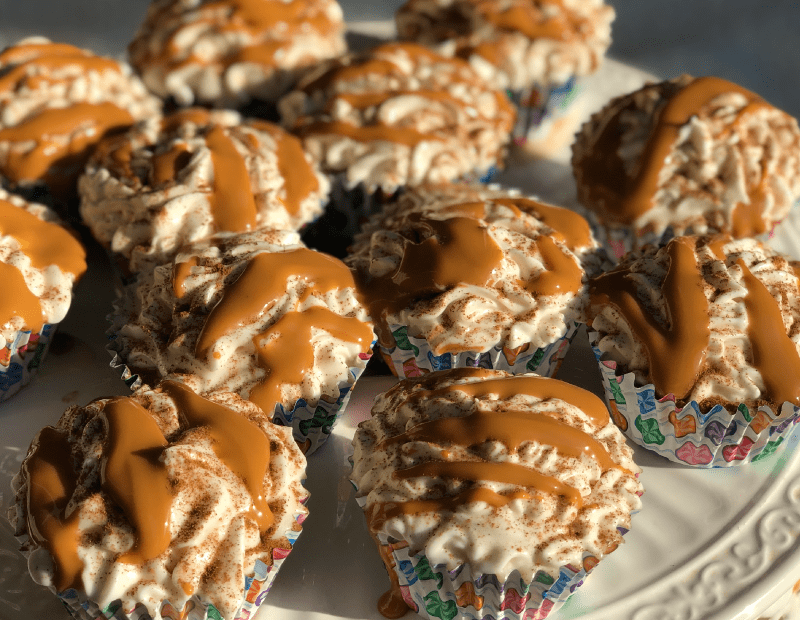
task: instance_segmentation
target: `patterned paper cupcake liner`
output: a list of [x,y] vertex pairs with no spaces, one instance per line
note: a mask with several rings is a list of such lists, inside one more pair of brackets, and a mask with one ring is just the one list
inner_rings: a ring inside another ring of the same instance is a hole
[[[268,593],[281,566],[292,549],[272,549],[273,564],[269,566],[260,560],[256,560],[252,576],[245,577],[242,603],[231,620],[252,620]],[[102,609],[92,601],[86,599],[84,594],[72,588],[58,594],[59,598],[74,619],[79,620],[154,620],[142,604],[127,612],[123,608],[121,601],[114,601]],[[158,617],[164,620],[225,620],[213,604],[201,601],[198,597],[192,597],[182,609],[177,609],[168,599],[162,602]],[[284,534],[292,547],[300,534],[300,530],[290,530]],[[302,525],[306,515],[298,513],[294,520]]]
[[19,331],[12,342],[6,344],[4,348],[0,349],[0,402],[3,402],[15,394],[35,377],[46,354],[56,330],[58,324],[45,324],[39,333],[34,333],[30,331]]
[[489,369],[504,370],[515,374],[531,372],[550,377],[554,376],[558,370],[568,349],[578,330],[578,324],[573,322],[566,326],[566,333],[559,339],[541,348],[533,349],[527,344],[514,349],[509,349],[497,344],[488,351],[479,353],[473,352],[446,353],[436,357],[426,339],[409,336],[407,327],[393,324],[389,326],[397,346],[390,348],[380,346],[381,354],[394,374],[401,378],[417,377],[429,372],[454,368],[472,367]]
[[705,413],[694,400],[681,408],[677,406],[672,395],[657,399],[653,384],[636,387],[634,372],[617,376],[616,362],[601,360],[602,352],[596,347],[600,334],[593,332],[588,335],[600,368],[606,400],[613,420],[628,437],[638,444],[674,462],[702,468],[738,466],[766,458],[778,451],[786,442],[800,419],[800,407],[785,402],[777,415],[768,405],[752,410],[742,403],[732,412],[718,404]]
[[507,90],[506,94],[517,109],[517,120],[512,132],[512,138],[516,144],[523,145],[528,142],[538,142],[546,139],[557,129],[557,125],[569,116],[575,101],[579,96],[583,89],[581,81],[573,75],[563,84],[547,86],[535,85],[530,89],[520,90]]
[[[338,397],[332,401],[327,401],[321,398],[316,402],[309,402],[304,399],[299,399],[288,408],[278,402],[273,413],[273,423],[291,427],[294,438],[307,457],[326,442],[332,431],[333,427],[344,412],[354,386],[365,368],[359,367],[348,367],[348,380],[338,382]],[[112,356],[110,366],[133,392],[146,382],[128,367],[127,360],[128,351],[123,348],[116,335],[120,325],[117,324],[121,317],[109,315],[112,326],[106,333],[109,340],[106,348]],[[359,360],[369,361],[371,354],[359,353]]]

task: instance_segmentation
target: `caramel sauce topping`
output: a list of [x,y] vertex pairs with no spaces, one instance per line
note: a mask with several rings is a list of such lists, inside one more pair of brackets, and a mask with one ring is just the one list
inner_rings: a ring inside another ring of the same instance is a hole
[[168,150],[153,156],[150,183],[153,186],[157,186],[175,181],[181,170],[184,169],[191,159],[193,154],[190,150],[188,144],[180,142],[175,144]]
[[164,117],[161,122],[161,130],[164,132],[171,132],[176,130],[186,123],[192,123],[198,126],[204,126],[212,124],[212,115],[208,109],[196,107],[192,107],[178,110]]
[[31,81],[44,80],[53,83],[63,81],[57,77],[41,76],[42,70],[56,72],[61,69],[68,67],[79,66],[82,72],[95,71],[112,71],[116,73],[120,72],[118,63],[111,59],[92,55],[72,46],[57,44],[53,46],[43,46],[41,54],[30,56],[16,64],[11,59],[15,55],[19,59],[26,55],[25,51],[33,51],[32,47],[27,46],[14,54],[14,48],[10,48],[11,55],[0,56],[0,66],[14,64],[0,74],[0,93],[12,91],[22,87]]
[[535,245],[541,254],[546,270],[535,278],[524,283],[524,288],[536,297],[560,294],[576,294],[580,288],[583,274],[583,270],[577,262],[563,251],[549,235],[541,235],[535,239]]
[[[534,2],[527,0],[500,3],[495,0],[491,0],[477,3],[476,11],[489,23],[499,29],[519,32],[531,39],[547,38],[562,41],[571,41],[576,39],[579,32],[586,26],[587,20],[579,18],[574,12],[565,8],[560,0],[541,0]],[[558,7],[558,11],[553,16],[546,16],[542,8],[548,6]]]
[[626,269],[618,269],[600,276],[590,282],[591,305],[593,313],[597,306],[609,304],[615,307],[630,326],[635,337],[642,342],[647,352],[650,368],[649,376],[659,396],[673,395],[679,399],[685,399],[693,386],[705,360],[710,336],[708,304],[703,287],[704,281],[698,265],[693,246],[695,239],[691,237],[678,237],[669,242],[667,249],[670,260],[669,269],[661,289],[667,308],[669,328],[662,327],[652,314],[641,306],[634,281],[628,278]]
[[173,276],[173,294],[177,299],[181,299],[185,294],[185,280],[190,274],[192,268],[198,265],[197,257],[192,257],[185,261],[175,264]]
[[83,589],[81,575],[84,565],[77,552],[80,534],[78,529],[79,517],[77,510],[67,516],[66,509],[75,491],[77,482],[73,469],[71,454],[67,435],[51,427],[44,427],[35,439],[30,456],[24,461],[23,468],[28,480],[27,505],[27,528],[30,538],[50,553],[55,565],[54,586],[59,593],[69,588]]
[[28,287],[22,272],[12,265],[0,261],[0,279],[3,283],[4,294],[0,298],[0,320],[4,323],[10,321],[12,317],[19,317],[23,319],[25,329],[35,333],[40,332],[45,322],[40,300]]
[[228,289],[210,313],[200,334],[194,353],[199,358],[206,356],[213,344],[227,333],[255,320],[270,309],[285,293],[288,280],[294,278],[305,281],[308,285],[304,297],[316,292],[320,293],[354,287],[352,272],[340,261],[327,255],[304,248],[300,248],[286,252],[258,254],[252,258],[239,277]]
[[492,202],[512,208],[516,208],[521,211],[532,215],[554,231],[551,235],[562,242],[573,252],[582,248],[587,248],[591,246],[592,242],[591,230],[587,221],[579,214],[569,209],[546,204],[526,198],[492,198]]
[[275,521],[274,516],[268,505],[264,492],[264,481],[268,471],[270,460],[270,440],[261,428],[246,417],[226,407],[203,398],[181,384],[173,381],[166,381],[161,384],[164,392],[176,402],[179,412],[186,420],[190,428],[207,427],[214,443],[213,449],[218,458],[238,477],[243,481],[253,501],[250,511],[262,534],[268,531]]
[[104,460],[101,471],[101,485],[103,490],[123,511],[136,533],[136,540],[132,549],[118,558],[122,563],[140,564],[157,557],[167,549],[171,538],[169,526],[173,495],[171,491],[166,466],[159,460],[168,443],[154,418],[137,402],[129,398],[119,397],[106,402],[102,412],[107,421],[107,433]]
[[211,210],[218,230],[237,232],[254,229],[257,223],[257,210],[250,182],[249,174],[245,160],[221,126],[214,126],[206,136],[206,142],[211,154],[214,170],[213,192],[211,196]]
[[61,271],[73,274],[77,279],[86,271],[86,253],[79,241],[68,231],[60,225],[42,220],[24,209],[0,198],[0,235],[8,235],[17,240],[23,253],[31,259],[32,266],[38,269],[44,269],[50,265],[57,265]]
[[350,123],[339,121],[316,121],[295,128],[296,133],[302,137],[317,134],[337,134],[359,142],[382,141],[391,142],[409,147],[413,147],[425,141],[444,139],[431,134],[424,133],[408,128],[398,128],[380,124],[374,125],[358,126]]

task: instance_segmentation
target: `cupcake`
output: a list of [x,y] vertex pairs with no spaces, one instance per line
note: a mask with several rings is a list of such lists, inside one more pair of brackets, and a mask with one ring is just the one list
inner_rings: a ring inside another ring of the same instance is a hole
[[334,177],[334,205],[346,217],[335,226],[346,230],[343,246],[357,230],[359,219],[375,211],[400,188],[427,183],[447,182],[464,178],[480,178],[501,162],[514,118],[513,109],[503,94],[487,85],[465,61],[443,57],[419,45],[388,43],[361,54],[352,54],[325,64],[303,77],[294,90],[278,102],[283,124],[302,138],[305,147],[325,172]]
[[124,290],[112,318],[112,347],[116,354],[114,363],[134,388],[143,381],[152,385],[163,377],[183,382],[202,395],[221,390],[234,392],[252,401],[281,424],[292,426],[297,441],[309,452],[320,446],[327,438],[368,358],[374,336],[365,308],[358,300],[351,271],[339,260],[303,247],[296,232],[262,230],[249,233],[220,234],[184,247],[173,261],[142,274]]
[[14,394],[35,376],[47,351],[57,325],[65,316],[71,304],[73,288],[86,269],[86,252],[74,235],[61,225],[55,213],[43,205],[28,202],[23,199],[0,190],[0,278],[3,284],[2,302],[0,308],[0,402]]
[[514,130],[515,141],[538,155],[551,156],[571,141],[580,116],[580,106],[574,105],[581,90],[580,80],[598,69],[611,42],[611,24],[615,11],[601,0],[573,0],[555,2],[547,0],[409,0],[395,13],[399,38],[432,46],[440,52],[467,60],[480,75],[496,88],[506,91],[518,110],[517,123]]
[[153,618],[248,618],[260,603],[301,530],[308,494],[302,486],[306,463],[288,431],[271,423],[258,407],[227,392],[203,399],[179,383],[165,382],[154,390],[143,389],[128,397],[96,399],[84,407],[70,407],[54,427],[43,428],[35,438],[13,484],[17,499],[9,510],[9,519],[20,540],[33,579],[56,593],[77,620]]
[[554,375],[577,328],[576,320],[583,314],[585,299],[585,273],[577,254],[594,245],[587,223],[579,215],[498,189],[457,188],[451,193],[441,187],[409,190],[382,215],[375,215],[355,242],[345,262],[352,267],[375,324],[382,355],[398,377],[412,377],[435,370],[467,366]]
[[276,125],[262,121],[242,118],[237,112],[190,109],[141,122],[125,133],[103,141],[90,161],[79,183],[82,217],[96,238],[123,262],[128,272],[150,271],[156,266],[170,261],[183,245],[205,238],[218,231],[241,232],[263,227],[296,230],[321,214],[329,189],[328,179],[308,160],[299,140]]
[[800,289],[794,268],[784,257],[754,239],[733,240],[726,235],[677,237],[661,248],[650,246],[626,256],[618,268],[590,281],[590,337],[600,365],[607,400],[615,421],[633,441],[674,461],[700,467],[722,467],[745,464],[773,454],[791,432],[800,412],[800,300]]
[[254,100],[274,102],[293,85],[301,71],[322,61],[340,55],[346,50],[343,15],[339,4],[333,0],[152,0],[143,23],[129,47],[129,59],[149,88],[163,98],[171,98],[180,105],[204,104],[222,107],[236,107]]
[[426,618],[544,618],[560,606],[602,558],[615,549],[630,526],[631,514],[640,509],[642,489],[630,447],[610,419],[601,399],[584,390],[560,381],[530,375],[518,376],[482,369],[457,369],[405,380],[376,398],[370,419],[360,423],[355,435],[352,479],[370,531],[376,541],[392,582],[392,589],[380,599],[380,609],[389,617],[399,617],[406,606]]
[[160,104],[131,73],[129,67],[109,58],[100,57],[70,45],[55,43],[39,37],[26,39],[0,52],[0,179],[5,185],[41,196],[48,191],[57,202],[68,202],[75,195],[75,182],[94,146],[106,133],[130,127],[136,120],[159,114]]
[[738,238],[758,235],[766,232],[783,219],[800,196],[800,132],[797,121],[753,93],[727,81],[713,77],[694,78],[686,76],[648,86],[611,102],[582,127],[573,146],[573,171],[577,182],[579,202],[597,217],[600,231],[616,256],[673,234],[723,232]]

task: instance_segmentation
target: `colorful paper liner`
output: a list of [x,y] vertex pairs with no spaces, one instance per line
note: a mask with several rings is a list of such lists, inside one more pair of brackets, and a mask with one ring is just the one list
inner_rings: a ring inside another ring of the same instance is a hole
[[506,94],[517,109],[517,119],[511,135],[515,143],[521,145],[528,141],[540,141],[546,139],[557,122],[567,116],[574,102],[583,90],[581,82],[576,76],[572,76],[565,82],[558,85],[534,85],[531,89],[521,90],[506,90]]
[[596,346],[599,339],[598,332],[590,332],[589,339],[600,369],[607,403],[613,420],[628,437],[641,446],[677,463],[702,468],[739,466],[766,458],[778,451],[793,431],[800,418],[800,408],[787,402],[783,404],[778,415],[768,405],[752,410],[741,402],[732,413],[719,404],[704,413],[694,400],[679,409],[671,395],[658,399],[653,384],[636,387],[634,372],[616,376],[616,362],[601,360],[602,353]]
[[[348,380],[339,382],[338,387],[339,394],[335,400],[331,402],[321,399],[314,403],[299,398],[290,408],[278,403],[273,413],[273,422],[280,425],[292,427],[293,437],[307,457],[326,442],[332,431],[334,425],[344,412],[354,386],[364,369],[360,367],[348,367]],[[109,366],[117,372],[128,387],[133,391],[139,388],[143,383],[141,377],[131,371],[126,362],[126,354],[116,336],[116,325],[106,332],[109,339],[107,348],[113,357]],[[368,353],[359,353],[359,359],[366,361],[372,356]],[[111,320],[115,320],[112,315]]]
[[[581,566],[566,565],[561,567],[555,577],[543,571],[538,571],[530,583],[523,580],[518,572],[514,571],[504,582],[500,582],[495,575],[474,575],[467,564],[450,571],[443,565],[431,566],[425,554],[410,555],[406,543],[386,545],[391,551],[403,598],[410,609],[423,617],[444,620],[541,620],[559,608],[583,582],[599,560],[590,554],[584,554]],[[628,531],[620,528],[622,534]]]
[[[252,576],[245,577],[243,596],[243,600],[238,610],[231,620],[251,620],[263,602],[281,566],[292,549],[272,549],[273,562],[271,567],[260,560],[256,561]],[[78,620],[154,620],[141,604],[126,613],[120,600],[114,601],[102,609],[86,598],[84,594],[72,588],[58,594],[61,601],[72,616]],[[219,611],[210,603],[201,601],[198,597],[192,597],[182,609],[178,609],[167,600],[162,602],[158,618],[165,620],[225,620]],[[285,533],[292,548],[301,531],[291,530]],[[303,524],[306,514],[299,514],[294,517],[298,524]]]
[[6,344],[4,348],[0,349],[0,402],[3,402],[15,394],[35,377],[46,354],[56,330],[58,324],[45,324],[39,333],[34,333],[30,331],[19,331],[12,342]]
[[503,370],[516,374],[531,372],[550,377],[554,376],[559,368],[568,349],[578,330],[578,324],[573,322],[565,326],[566,332],[561,338],[541,348],[533,349],[527,344],[515,349],[509,349],[497,344],[488,351],[479,353],[473,352],[446,353],[436,357],[426,339],[409,336],[407,326],[389,325],[397,346],[391,348],[380,346],[381,354],[394,374],[401,378],[417,377],[429,372],[454,368],[470,367]]

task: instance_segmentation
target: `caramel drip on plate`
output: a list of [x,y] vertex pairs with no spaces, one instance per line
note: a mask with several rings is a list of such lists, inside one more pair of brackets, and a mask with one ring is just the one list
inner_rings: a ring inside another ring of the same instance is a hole
[[252,258],[239,277],[228,289],[209,315],[198,339],[194,354],[199,358],[204,357],[216,341],[231,331],[255,320],[274,305],[286,292],[287,283],[291,277],[308,283],[304,295],[351,288],[354,284],[352,273],[341,261],[327,255],[303,248],[284,252],[259,254]]
[[761,374],[769,399],[779,407],[787,401],[796,406],[800,405],[800,359],[795,345],[786,332],[779,305],[777,301],[762,282],[752,274],[741,258],[736,262],[742,269],[743,281],[748,291],[744,300],[748,318],[748,334],[752,348],[753,364]]
[[[90,153],[90,148],[100,140],[107,132],[128,127],[133,123],[133,118],[128,112],[111,103],[92,104],[79,103],[66,108],[47,109],[16,126],[0,129],[0,141],[23,142],[32,141],[36,145],[27,152],[10,151],[5,165],[0,171],[14,183],[33,180],[44,180],[49,184],[64,182],[63,177],[74,178],[82,169]],[[71,137],[66,143],[59,142],[65,137]],[[81,129],[80,136],[71,135]]]
[[523,212],[530,214],[554,230],[553,236],[564,243],[573,252],[579,249],[590,247],[592,243],[591,230],[587,221],[579,214],[569,209],[546,204],[526,198],[502,198],[498,199],[491,199],[492,202],[512,208],[516,208]]
[[541,235],[535,239],[535,245],[541,254],[543,262],[547,270],[541,273],[535,278],[524,283],[525,289],[533,295],[537,297],[541,295],[546,296],[560,294],[576,294],[581,286],[583,271],[579,264],[556,244],[552,237],[545,235]]
[[84,565],[77,552],[80,534],[78,529],[79,515],[77,511],[68,516],[65,511],[75,491],[77,480],[74,472],[68,436],[52,427],[44,427],[33,442],[31,453],[22,466],[28,480],[27,499],[27,529],[31,539],[50,553],[55,564],[54,585],[57,591],[61,592],[69,588],[83,589],[81,574]]
[[23,319],[25,329],[35,333],[40,332],[45,322],[45,319],[39,298],[31,292],[26,283],[24,276],[21,271],[12,265],[0,261],[0,280],[3,284],[3,294],[0,298],[0,324],[6,323],[14,317],[19,317]]
[[[495,271],[503,257],[501,249],[488,233],[486,225],[477,219],[458,216],[443,220],[434,219],[421,214],[413,214],[408,217],[408,227],[400,232],[408,239],[400,265],[396,271],[370,281],[360,281],[360,289],[368,301],[372,317],[377,318],[398,311],[419,299],[436,295],[450,288],[461,285],[488,286],[493,280]],[[390,347],[392,342],[381,342]],[[424,240],[415,240],[425,236]]]
[[375,535],[371,534],[386,568],[391,584],[390,589],[381,595],[377,605],[379,613],[390,620],[395,620],[404,616],[410,609],[403,598],[400,588],[399,579],[395,570],[395,562],[389,546],[381,544]]
[[197,257],[192,257],[185,261],[175,264],[173,276],[173,294],[177,299],[181,299],[185,294],[185,280],[190,274],[192,268],[198,265]]
[[42,220],[33,214],[7,201],[0,199],[0,235],[12,236],[18,242],[23,253],[31,259],[31,265],[37,269],[44,269],[50,265],[57,265],[61,271],[72,274],[78,279],[86,270],[86,257],[85,250],[76,238],[60,225]]
[[215,454],[235,475],[243,481],[252,499],[250,512],[263,535],[276,521],[264,495],[264,481],[270,464],[270,440],[261,428],[252,422],[244,415],[236,412],[229,408],[205,399],[179,383],[172,381],[166,381],[161,384],[163,391],[175,401],[179,412],[186,420],[191,428],[206,427],[211,435]]
[[257,225],[257,210],[250,182],[250,178],[245,160],[221,126],[213,126],[206,136],[206,142],[211,154],[214,170],[213,191],[210,197],[211,209],[217,230],[236,232],[251,230]]
[[284,182],[284,196],[280,199],[288,213],[294,215],[299,214],[301,203],[319,189],[319,182],[312,166],[306,158],[301,142],[298,138],[276,126],[266,122],[250,121],[252,127],[270,134],[276,144],[276,153],[278,170]]
[[617,309],[630,326],[635,337],[642,342],[647,352],[650,368],[649,376],[659,396],[673,395],[679,399],[686,398],[698,376],[706,356],[710,336],[708,304],[703,288],[704,281],[697,262],[691,237],[674,238],[667,246],[670,263],[669,269],[661,288],[662,296],[666,303],[669,329],[660,325],[649,310],[643,307],[638,300],[636,286],[628,277],[626,269],[618,269],[598,277],[590,282],[592,312],[600,305],[611,304]]
[[101,471],[101,483],[103,491],[121,508],[136,533],[136,538],[133,548],[119,557],[118,562],[140,564],[157,557],[168,548],[170,540],[169,524],[173,497],[166,468],[160,458],[168,443],[154,418],[137,402],[129,398],[119,397],[106,402],[103,408],[103,414],[107,421],[107,433],[104,459]]
[[314,367],[313,330],[322,330],[329,333],[334,339],[359,344],[361,352],[366,352],[370,349],[373,333],[371,326],[354,317],[343,317],[322,306],[313,306],[302,312],[287,312],[264,332],[254,338],[258,359],[258,366],[266,370],[266,375],[262,382],[251,391],[248,399],[261,407],[267,413],[274,411],[276,403],[283,402],[281,395],[281,386],[285,384],[298,385],[302,382],[306,373]]
[[181,170],[188,164],[191,159],[193,154],[186,143],[177,143],[168,150],[153,156],[150,182],[152,186],[157,186],[175,181]]

